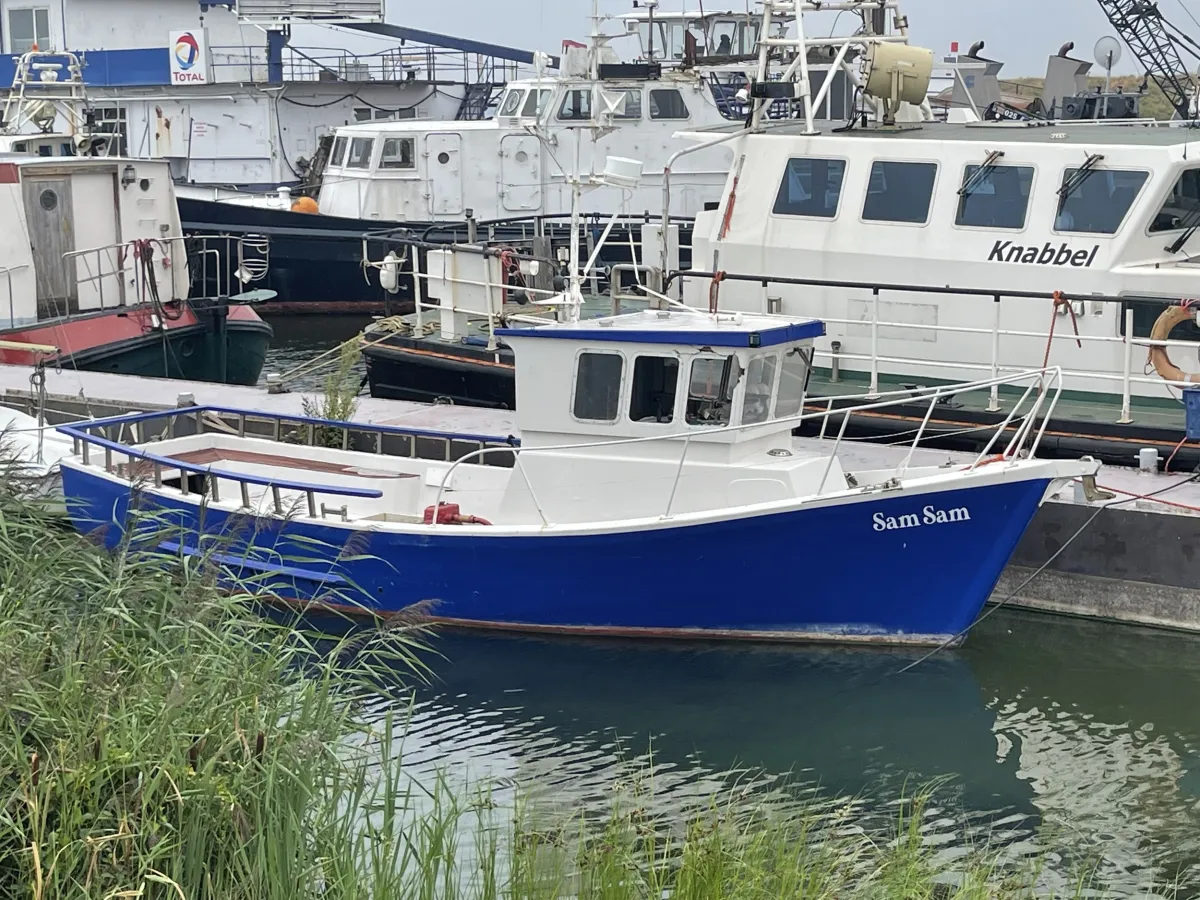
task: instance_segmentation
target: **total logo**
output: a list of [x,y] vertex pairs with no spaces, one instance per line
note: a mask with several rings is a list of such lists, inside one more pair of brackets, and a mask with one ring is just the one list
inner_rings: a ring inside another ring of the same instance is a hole
[[197,63],[199,56],[199,45],[193,33],[188,32],[179,36],[174,47],[174,52],[177,65],[182,71],[190,70]]
[[173,83],[206,83],[208,78],[205,72],[203,42],[193,32],[181,32],[176,35],[171,52],[171,73]]

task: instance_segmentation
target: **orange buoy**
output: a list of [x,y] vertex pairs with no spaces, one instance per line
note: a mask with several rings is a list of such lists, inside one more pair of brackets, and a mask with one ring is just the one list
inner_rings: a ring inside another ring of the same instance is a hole
[[291,211],[296,212],[312,214],[319,214],[319,207],[317,201],[310,197],[300,197],[291,204]]
[[[1165,347],[1154,346],[1149,349],[1149,360],[1158,375],[1167,381],[1196,383],[1200,381],[1200,375],[1185,373],[1171,361]],[[1177,325],[1194,319],[1194,310],[1185,305],[1175,305],[1164,310],[1152,327],[1150,338],[1156,341],[1165,341],[1173,328]]]

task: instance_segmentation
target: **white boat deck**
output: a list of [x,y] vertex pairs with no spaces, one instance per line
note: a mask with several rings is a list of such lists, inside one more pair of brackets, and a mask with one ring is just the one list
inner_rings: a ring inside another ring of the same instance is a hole
[[[263,412],[303,415],[303,400],[317,395],[302,393],[269,394],[264,387],[234,386],[102,373],[47,370],[46,391],[52,397],[128,407],[132,411],[175,407],[180,393],[192,393],[196,404],[226,406]],[[502,437],[518,434],[514,412],[448,405],[434,405],[362,397],[354,420],[363,423]],[[1119,492],[1114,500],[1100,503],[1124,502],[1126,508],[1170,514],[1200,515],[1200,482],[1186,483],[1187,473],[1143,475],[1136,470],[1109,466],[1100,471],[1099,486]],[[838,453],[846,471],[894,467],[907,447],[846,441]],[[0,365],[0,400],[6,395],[30,395],[30,369],[25,366]],[[949,460],[967,465],[974,457],[970,454],[921,449],[913,455],[913,466],[939,465]],[[809,454],[819,452],[816,438],[793,438],[797,451]],[[1065,489],[1057,499],[1069,503],[1086,503],[1073,492]],[[1154,498],[1130,501],[1130,497],[1160,492]]]

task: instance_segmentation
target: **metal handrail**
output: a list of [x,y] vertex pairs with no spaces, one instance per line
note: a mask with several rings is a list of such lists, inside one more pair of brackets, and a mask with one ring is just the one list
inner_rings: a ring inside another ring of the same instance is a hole
[[286,423],[293,423],[312,427],[333,428],[401,436],[422,437],[472,443],[489,443],[516,446],[520,441],[512,436],[505,437],[470,433],[449,432],[372,423],[345,422],[301,415],[242,409],[206,404],[132,414],[118,415],[59,427],[60,429],[105,427],[112,425],[132,425],[163,418],[206,413],[238,416],[243,418],[252,417]]
[[[657,442],[682,441],[684,458],[693,439],[708,436],[724,435],[747,430],[773,428],[783,424],[797,426],[806,421],[840,415],[844,418],[816,496],[820,495],[843,439],[851,414],[910,404],[917,400],[929,398],[931,412],[939,399],[1003,384],[1015,383],[1030,379],[1031,383],[1024,396],[1040,385],[1038,399],[1005,449],[1003,456],[1011,461],[1022,450],[1046,396],[1052,394],[1050,405],[1039,429],[1028,448],[1028,455],[1032,457],[1036,452],[1062,390],[1062,375],[1060,367],[1049,367],[968,383],[888,392],[883,395],[852,395],[844,399],[867,399],[869,403],[814,412],[804,412],[759,423],[696,429],[687,433],[602,440],[538,447],[481,448],[455,460],[443,473],[434,505],[433,524],[436,525],[445,489],[457,467],[477,457],[500,450],[513,453],[516,467],[520,469],[533,497],[532,486],[520,465],[520,456],[527,453],[556,452]],[[928,412],[907,457],[897,470],[902,472],[922,437],[930,417]],[[670,509],[683,468],[682,457],[663,518],[669,517]],[[1008,428],[1019,407],[1019,403],[1006,419],[996,427],[997,435]],[[550,524],[535,496],[534,501],[544,525]],[[970,466],[970,470],[977,468],[985,457],[982,453]],[[887,396],[896,397],[888,400],[878,399]]]
[[7,283],[10,312],[9,321],[11,326],[16,326],[15,309],[15,304],[11,276],[12,272],[24,269],[30,268],[30,264],[19,264],[19,265],[8,267],[0,267],[0,275],[4,276]]

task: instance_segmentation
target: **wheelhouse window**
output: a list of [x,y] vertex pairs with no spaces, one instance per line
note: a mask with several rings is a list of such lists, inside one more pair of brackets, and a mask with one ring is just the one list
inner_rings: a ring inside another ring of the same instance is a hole
[[833,218],[837,212],[845,168],[845,162],[841,160],[809,158],[794,158],[789,160],[773,208],[773,213],[785,215]]
[[670,423],[673,419],[679,376],[679,360],[673,357],[639,356],[634,361],[629,418],[636,422]]
[[499,109],[498,115],[505,116],[517,116],[520,110],[525,91],[516,89],[511,89],[506,93]]
[[774,392],[778,358],[775,353],[760,354],[751,359],[746,371],[746,383],[742,417],[742,424],[753,424],[765,422],[770,418],[772,396]]
[[1163,205],[1150,225],[1149,232],[1154,233],[1185,229],[1196,223],[1200,218],[1200,168],[1184,171],[1177,180]]
[[616,100],[613,115],[613,119],[626,120],[640,120],[642,116],[642,94],[640,89],[617,89],[603,91],[609,97],[604,101],[606,105]]
[[53,50],[50,31],[50,16],[48,7],[29,7],[9,10],[8,17],[9,52],[18,55],[29,52],[36,45],[41,51]]
[[587,120],[591,118],[591,89],[571,89],[565,93],[558,112],[558,119],[566,121],[574,121]]
[[1143,171],[1092,169],[1067,169],[1064,174],[1055,223],[1055,230],[1076,233],[1115,234],[1148,177],[1148,173]]
[[328,165],[333,166],[340,166],[344,165],[345,159],[345,155],[348,143],[348,139],[344,136],[340,136],[335,138]]
[[651,89],[649,93],[649,101],[650,119],[655,120],[680,120],[689,118],[689,111],[680,92],[675,89]]
[[869,221],[922,224],[927,223],[938,166],[933,163],[922,163],[877,161],[873,163],[862,218]]
[[374,142],[374,138],[353,138],[350,143],[349,154],[346,164],[346,168],[369,168]]
[[540,116],[550,98],[552,91],[549,89],[542,89],[538,90],[530,90],[521,109],[521,116],[529,118],[536,118]]
[[740,367],[735,355],[724,357],[705,357],[693,359],[691,366],[685,419],[688,425],[715,426],[729,425],[733,396],[740,374]]
[[617,420],[623,373],[623,356],[613,353],[583,352],[578,359],[573,406],[573,413],[576,419],[593,421],[612,422]]
[[802,409],[812,362],[812,351],[794,347],[783,353],[775,412],[776,418],[784,418],[799,415]]
[[380,169],[415,169],[415,146],[413,138],[386,138],[383,143],[380,162]]
[[1022,229],[1025,223],[1034,172],[1033,167],[1019,166],[988,166],[968,165],[964,172],[955,224],[962,226],[1010,229]]

